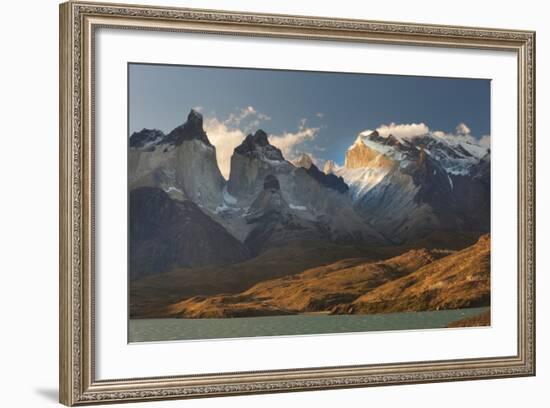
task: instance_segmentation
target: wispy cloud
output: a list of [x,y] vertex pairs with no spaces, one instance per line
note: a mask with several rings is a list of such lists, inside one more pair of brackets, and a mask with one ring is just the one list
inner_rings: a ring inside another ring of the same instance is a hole
[[[380,126],[376,129],[382,137],[388,137],[390,134],[398,138],[410,138],[426,134],[430,131],[429,127],[423,123],[397,124],[393,122],[387,125],[385,124]],[[365,131],[364,133],[369,133],[372,131]]]
[[471,130],[466,124],[462,122],[463,123],[459,123],[456,128],[456,133],[459,135],[469,135],[471,134]]
[[491,143],[491,139],[490,135],[484,135],[479,139],[478,144],[480,144],[482,146],[489,148]]
[[490,135],[484,135],[478,138],[471,134],[471,130],[469,126],[462,122],[457,125],[454,133],[449,133],[442,131],[436,131],[432,132],[432,135],[445,140],[452,143],[464,142],[472,144],[476,144],[485,147],[490,147]]
[[[248,106],[238,110],[238,112],[230,114],[228,118],[224,122],[229,126],[237,127],[242,126],[248,128],[252,128],[258,125],[262,122],[271,120],[271,117],[264,113],[258,111],[252,106]],[[246,119],[248,123],[244,123]]]
[[325,114],[321,112],[317,112],[315,115],[316,117],[321,119],[324,118]]
[[300,126],[297,132],[288,132],[278,135],[270,135],[269,138],[270,143],[279,148],[282,152],[284,157],[288,160],[294,160],[300,153],[300,148],[304,143],[315,139],[319,132],[320,128],[308,127]]
[[[457,125],[454,132],[447,132],[439,130],[431,130],[426,124],[421,123],[398,124],[391,122],[393,123],[380,125],[376,130],[383,138],[392,135],[400,139],[412,138],[428,134],[447,141],[451,143],[464,142],[476,144],[486,147],[490,147],[490,135],[484,135],[478,138],[471,134],[471,129],[466,123],[462,122]],[[366,130],[360,133],[362,135],[369,135],[373,130]]]
[[304,143],[314,140],[317,136],[320,130],[320,127],[307,127],[307,118],[301,118],[298,124],[298,130],[295,132],[288,132],[278,135],[270,135],[269,138],[270,143],[279,148],[282,152],[284,157],[288,160],[293,160],[301,153],[300,149]]
[[[210,141],[216,148],[216,152],[218,165],[222,174],[226,179],[229,178],[231,158],[235,147],[241,144],[247,134],[256,130],[262,126],[263,123],[272,119],[269,115],[259,112],[252,105],[238,110],[236,113],[231,113],[226,119],[219,119],[214,115],[206,116],[204,123],[204,127]],[[310,127],[307,126],[307,119],[303,118],[299,121],[296,132],[285,132],[281,134],[269,134],[269,142],[280,149],[287,160],[293,160],[299,155],[299,151],[303,144],[308,141],[314,140],[318,135],[320,128]]]

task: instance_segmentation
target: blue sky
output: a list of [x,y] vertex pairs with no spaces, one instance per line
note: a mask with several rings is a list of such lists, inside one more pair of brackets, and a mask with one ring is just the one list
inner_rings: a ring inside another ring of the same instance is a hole
[[167,132],[184,122],[190,109],[196,107],[204,115],[207,134],[219,152],[218,160],[225,167],[233,147],[245,134],[260,128],[264,129],[289,157],[301,152],[311,153],[321,165],[328,158],[342,164],[345,152],[361,131],[391,124],[402,125],[423,124],[433,131],[441,131],[447,134],[464,133],[455,129],[461,124],[465,124],[469,136],[477,139],[490,134],[490,79],[464,79],[385,75],[290,71],[139,64],[129,64],[129,133],[145,128],[157,128]]

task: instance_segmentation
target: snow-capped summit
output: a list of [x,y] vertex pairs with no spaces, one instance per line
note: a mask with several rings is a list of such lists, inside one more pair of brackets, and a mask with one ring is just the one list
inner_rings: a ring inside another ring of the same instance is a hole
[[356,209],[365,216],[377,215],[370,222],[388,237],[399,240],[413,238],[429,231],[443,228],[488,230],[489,211],[490,173],[490,155],[487,148],[465,137],[452,138],[433,131],[410,137],[396,136],[388,132],[384,135],[377,131],[364,131],[359,134],[346,152],[344,167],[332,171],[336,176],[341,176],[349,187]]
[[410,137],[397,137],[390,133],[386,138],[376,131],[365,131],[360,133],[356,140],[350,147],[346,156],[346,167],[350,168],[365,167],[364,160],[358,163],[357,156],[368,158],[369,163],[376,155],[382,155],[386,158],[400,163],[403,168],[413,161],[417,161],[421,152],[431,157],[450,174],[463,175],[468,173],[471,167],[478,163],[488,149],[474,142],[457,137],[455,141],[451,138],[438,136],[439,132],[431,132],[421,135]]

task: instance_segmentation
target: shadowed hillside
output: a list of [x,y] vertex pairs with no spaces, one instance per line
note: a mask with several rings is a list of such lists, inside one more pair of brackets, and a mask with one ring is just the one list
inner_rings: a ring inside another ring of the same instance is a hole
[[[394,246],[366,248],[356,245],[347,246],[315,241],[294,242],[290,245],[271,248],[257,257],[243,262],[225,266],[210,266],[190,268],[181,268],[166,273],[150,276],[130,282],[131,299],[130,310],[131,318],[181,316],[213,316],[225,314],[234,316],[297,313],[320,311],[330,312],[340,305],[347,305],[368,291],[392,279],[397,279],[459,249],[469,246],[476,241],[476,233],[466,233],[456,236],[452,250],[439,249],[450,243],[449,233],[440,232],[429,236],[419,242],[400,247]],[[223,306],[225,311],[214,311],[222,299],[233,304],[229,307]],[[264,292],[268,292],[269,301],[256,299],[255,294],[262,298]],[[246,297],[232,298],[231,294],[245,295],[240,292],[247,292]],[[198,297],[192,302],[184,303],[191,297]]]
[[490,276],[489,261],[490,239],[488,235],[484,235],[473,245],[461,251],[416,249],[382,261],[376,261],[363,257],[349,258],[307,269],[303,272],[269,280],[263,280],[246,290],[235,294],[201,295],[175,302],[162,311],[164,316],[195,318],[210,318],[279,315],[305,313],[364,314],[453,309],[486,306],[490,304]]
[[[343,258],[349,258],[363,256],[366,260],[370,256],[365,254],[365,250],[358,246],[349,246],[337,245],[325,242],[294,241],[291,246],[271,248],[260,255],[247,261],[225,266],[211,266],[192,268],[181,268],[165,273],[151,276],[130,282],[131,299],[130,306],[131,317],[166,317],[165,307],[171,304],[196,295],[210,295],[224,293],[237,293],[247,289],[259,282],[299,273],[310,268],[325,264],[329,264]],[[370,260],[380,256],[374,251],[368,251],[372,254]]]
[[447,253],[440,251],[412,250],[386,261],[374,262],[365,258],[351,258],[307,270],[299,274],[259,283],[248,290],[235,295],[223,295],[207,297],[198,296],[173,305],[168,310],[168,314],[176,316],[198,318],[253,316],[329,311],[335,306],[351,302],[363,294],[382,284],[413,272],[423,266],[431,263]]

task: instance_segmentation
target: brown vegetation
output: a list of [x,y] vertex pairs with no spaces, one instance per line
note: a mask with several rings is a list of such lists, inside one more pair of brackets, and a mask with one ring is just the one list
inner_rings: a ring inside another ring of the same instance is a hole
[[302,273],[259,283],[247,290],[236,295],[198,296],[177,303],[169,307],[167,311],[169,315],[194,318],[252,316],[330,311],[334,306],[350,303],[363,294],[384,283],[408,274],[446,254],[442,251],[423,250],[410,250],[404,254],[385,261],[374,262],[364,258],[350,258],[327,265],[309,269]]
[[374,253],[370,256],[365,255],[365,250],[357,246],[345,246],[319,242],[300,242],[294,241],[291,246],[272,248],[251,260],[226,266],[213,266],[189,268],[182,268],[166,273],[151,276],[130,282],[130,314],[132,318],[157,317],[167,317],[166,306],[194,296],[206,296],[224,293],[228,294],[241,292],[260,282],[298,273],[316,266],[332,263],[340,259],[362,256],[364,260],[371,259],[378,259],[381,255]]
[[486,306],[490,304],[490,235],[483,235],[475,245],[441,259],[423,267],[415,272],[394,281],[389,282],[365,294],[357,299],[348,307],[338,309],[339,313],[382,313],[450,309]]
[[[224,267],[214,266],[195,268],[184,268],[130,282],[131,300],[130,309],[132,318],[155,317],[233,317],[278,315],[302,313],[383,313],[387,312],[447,309],[489,305],[489,236],[482,237],[477,244],[462,251],[435,249],[447,246],[449,239],[445,233],[435,233],[417,243],[400,247],[366,248],[352,245],[346,246],[312,241],[294,242],[291,246],[272,248],[254,259]],[[467,233],[457,237],[451,248],[460,248],[471,244],[475,233]]]

